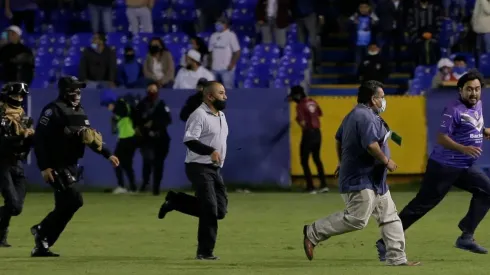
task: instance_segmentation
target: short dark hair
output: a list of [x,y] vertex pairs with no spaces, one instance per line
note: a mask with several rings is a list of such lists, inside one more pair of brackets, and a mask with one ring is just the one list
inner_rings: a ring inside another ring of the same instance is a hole
[[454,62],[461,61],[466,63],[467,62],[466,57],[462,55],[459,55],[455,57],[453,61]]
[[481,84],[482,89],[485,86],[484,79],[481,73],[476,69],[472,69],[467,72],[467,73],[460,77],[457,83],[457,87],[461,90],[468,81],[472,81],[478,79]]
[[383,88],[383,84],[381,82],[373,80],[369,80],[362,83],[358,90],[358,94],[357,101],[359,103],[365,104],[369,102],[371,99],[376,93],[378,89],[379,88]]
[[149,81],[147,84],[146,88],[147,86],[147,88],[153,85],[156,85],[158,89],[159,85],[160,84],[156,81]]

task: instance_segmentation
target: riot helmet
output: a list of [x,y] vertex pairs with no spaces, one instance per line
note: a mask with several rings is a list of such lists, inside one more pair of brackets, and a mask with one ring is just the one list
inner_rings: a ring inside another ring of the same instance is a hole
[[86,88],[86,82],[80,81],[77,77],[73,76],[65,76],[60,78],[58,82],[59,98],[70,104],[74,107],[80,106],[81,94],[81,89]]
[[29,86],[25,83],[21,82],[8,82],[2,89],[2,96],[1,94],[2,101],[8,105],[15,108],[21,107],[23,103],[25,96],[29,94],[28,87]]

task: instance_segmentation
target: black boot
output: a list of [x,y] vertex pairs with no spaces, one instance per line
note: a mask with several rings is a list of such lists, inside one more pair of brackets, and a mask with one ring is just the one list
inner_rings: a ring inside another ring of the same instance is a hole
[[34,236],[35,246],[31,252],[31,257],[58,257],[61,255],[52,252],[49,250],[49,246],[48,242],[45,237],[42,236],[40,232],[40,226],[38,225],[34,225],[36,226],[31,227],[31,234]]
[[12,245],[8,244],[7,239],[8,233],[8,229],[4,229],[6,230],[0,230],[0,247],[12,247],[10,246]]
[[166,215],[169,212],[174,210],[174,208],[171,201],[172,196],[176,195],[175,194],[175,192],[171,191],[170,190],[165,199],[165,201],[161,206],[159,211],[158,216],[159,219],[163,219]]

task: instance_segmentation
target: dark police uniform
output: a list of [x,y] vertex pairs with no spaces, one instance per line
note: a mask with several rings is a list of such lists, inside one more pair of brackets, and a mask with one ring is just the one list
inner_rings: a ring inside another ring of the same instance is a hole
[[[80,135],[81,131],[90,127],[90,122],[81,105],[74,107],[63,95],[70,90],[78,90],[85,87],[85,83],[79,81],[74,77],[64,77],[59,80],[60,97],[43,108],[36,130],[35,151],[38,166],[40,170],[53,169],[54,182],[49,182],[55,191],[55,208],[39,224],[32,226],[31,231],[35,238],[36,246],[32,252],[32,256],[60,256],[49,251],[49,247],[53,246],[75,213],[83,204],[81,193],[73,186],[79,179],[78,160],[84,156],[85,145]],[[98,151],[91,146],[87,144],[91,149],[107,158],[111,157],[111,153],[106,147]]]
[[161,182],[163,177],[164,163],[169,151],[170,139],[167,128],[172,122],[170,111],[165,102],[160,99],[153,100],[146,96],[136,107],[135,122],[136,127],[141,135],[140,143],[141,145],[140,149],[143,159],[143,183],[139,190],[144,191],[149,184],[150,180],[150,176],[153,171],[153,195],[159,195]]
[[[4,199],[4,205],[0,207],[0,247],[11,247],[7,242],[8,227],[12,216],[18,216],[22,211],[26,194],[26,181],[22,162],[26,159],[32,145],[32,136],[25,138],[24,131],[32,126],[32,120],[26,116],[21,106],[21,101],[14,102],[9,104],[12,99],[7,98],[10,95],[19,95],[24,96],[28,93],[27,88],[27,84],[21,83],[9,83],[4,88],[3,94],[7,100],[0,108],[0,187],[2,195]],[[12,115],[16,113],[19,116],[16,118]]]

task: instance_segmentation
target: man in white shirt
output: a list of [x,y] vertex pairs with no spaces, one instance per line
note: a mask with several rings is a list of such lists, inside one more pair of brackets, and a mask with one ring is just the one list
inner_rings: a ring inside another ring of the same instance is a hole
[[212,34],[209,40],[209,51],[211,52],[210,59],[211,68],[217,79],[221,81],[225,87],[225,88],[230,89],[234,87],[235,69],[240,56],[240,46],[236,34],[229,29],[228,22],[225,18],[220,18],[216,23],[216,32]]
[[215,79],[214,75],[208,70],[201,65],[201,54],[197,50],[192,49],[187,52],[186,57],[186,67],[179,70],[175,79],[173,89],[196,89],[197,84],[200,78],[204,78],[210,81],[216,80]]

